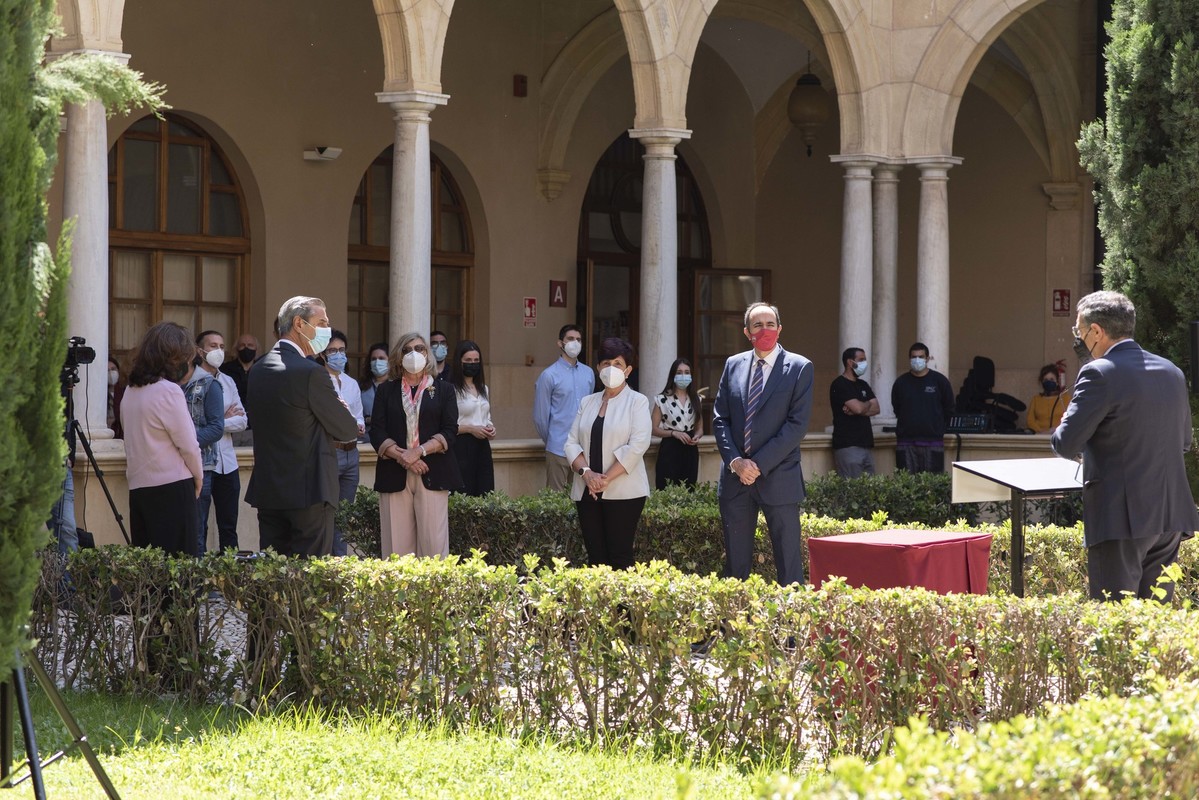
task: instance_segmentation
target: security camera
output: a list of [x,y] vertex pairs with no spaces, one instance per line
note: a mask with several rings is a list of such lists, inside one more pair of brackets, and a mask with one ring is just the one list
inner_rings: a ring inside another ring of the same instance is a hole
[[314,161],[332,161],[337,159],[342,153],[342,148],[327,146],[317,146],[303,151],[303,156],[305,160]]

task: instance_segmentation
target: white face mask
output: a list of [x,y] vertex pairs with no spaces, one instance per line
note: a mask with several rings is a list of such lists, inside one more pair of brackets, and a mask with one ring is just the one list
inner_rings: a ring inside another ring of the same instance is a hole
[[927,362],[926,358],[914,357],[910,359],[910,367],[913,372],[921,372],[927,367]]
[[118,384],[119,378],[119,372],[116,370],[109,370],[108,377],[108,382],[109,386],[114,386]]
[[373,375],[377,377],[382,377],[388,374],[389,370],[389,365],[387,359],[373,359],[371,362],[371,370]]
[[219,367],[223,365],[225,358],[225,354],[223,349],[219,348],[218,349],[207,351],[205,355],[205,359],[208,364],[215,369],[219,369]]
[[853,363],[853,371],[856,377],[861,377],[866,373],[868,366],[867,360]]
[[624,370],[616,366],[610,366],[603,368],[600,372],[600,380],[608,389],[615,389],[620,387],[625,383],[626,377]]
[[564,342],[563,349],[567,356],[571,358],[577,358],[581,352],[582,348],[581,341],[575,340]]
[[425,355],[419,351],[413,350],[408,353],[403,355],[402,364],[405,370],[412,374],[417,374],[423,372],[427,364],[427,359]]

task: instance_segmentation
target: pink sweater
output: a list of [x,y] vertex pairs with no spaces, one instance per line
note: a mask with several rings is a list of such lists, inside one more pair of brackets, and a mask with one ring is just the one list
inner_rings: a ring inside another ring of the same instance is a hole
[[128,386],[122,401],[121,414],[127,460],[126,474],[129,490],[164,485],[185,479],[202,477],[202,465],[196,430],[189,413],[183,391],[180,386],[161,378],[155,383],[142,387]]

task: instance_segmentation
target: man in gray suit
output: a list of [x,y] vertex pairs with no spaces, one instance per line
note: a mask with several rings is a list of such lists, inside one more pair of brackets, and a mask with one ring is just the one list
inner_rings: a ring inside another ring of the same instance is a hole
[[[1186,475],[1184,456],[1193,440],[1185,377],[1177,367],[1165,359],[1144,350],[1131,338],[1135,328],[1135,309],[1126,295],[1105,291],[1088,294],[1078,302],[1075,348],[1083,358],[1093,358],[1080,369],[1071,401],[1051,440],[1054,451],[1065,459],[1083,457],[1084,534],[1088,557],[1089,592],[1093,599],[1122,599],[1125,593],[1149,599],[1162,569],[1176,559],[1181,539],[1190,538],[1199,527],[1199,518]],[[1162,587],[1172,594],[1173,584]]]
[[743,332],[754,349],[728,358],[715,397],[713,432],[724,466],[718,488],[726,555],[725,577],[748,578],[751,567],[755,529],[759,509],[765,517],[771,538],[780,586],[803,581],[799,505],[805,497],[799,446],[807,430],[812,404],[813,366],[805,357],[785,351],[777,342],[781,329],[778,308],[765,303],[753,303],[745,311]]
[[246,502],[258,510],[261,549],[271,548],[284,555],[329,555],[332,547],[334,511],[339,498],[338,471],[334,442],[353,442],[358,436],[357,420],[336,394],[326,369],[307,357],[326,349],[331,333],[324,302],[316,298],[300,296],[287,300],[280,309],[275,327],[280,339],[248,374],[245,407],[255,434],[253,442],[254,465],[246,494]]

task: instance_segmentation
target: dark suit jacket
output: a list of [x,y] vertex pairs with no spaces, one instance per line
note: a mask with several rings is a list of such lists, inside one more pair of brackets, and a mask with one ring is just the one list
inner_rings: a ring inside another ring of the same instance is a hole
[[800,455],[800,444],[806,432],[811,412],[814,371],[811,362],[801,355],[781,351],[767,379],[754,421],[751,454],[744,453],[744,429],[746,404],[755,356],[752,350],[731,357],[727,360],[715,400],[713,419],[713,433],[725,467],[722,471],[720,491],[722,495],[750,490],[726,468],[736,457],[748,457],[757,464],[762,474],[755,483],[762,503],[769,505],[801,503],[805,495]]
[[339,500],[337,458],[332,442],[356,441],[358,426],[354,417],[338,398],[326,369],[303,355],[289,343],[279,341],[248,373],[245,409],[254,430],[253,446],[254,466],[246,493],[246,502],[255,508],[281,510],[306,508],[321,503],[337,504]]
[[1109,540],[1139,538],[1180,531],[1189,539],[1199,527],[1199,519],[1185,470],[1184,453],[1192,444],[1191,418],[1185,379],[1181,371],[1167,360],[1146,351],[1131,340],[1117,344],[1106,356],[1088,363],[1080,370],[1071,401],[1050,442],[1055,452],[1066,459],[1083,455],[1085,545],[1090,546]]
[[[418,419],[418,439],[423,444],[439,432],[445,439],[449,450],[428,455],[424,460],[430,469],[421,478],[426,488],[433,490],[459,490],[463,488],[460,471],[452,450],[458,427],[458,407],[454,388],[449,382],[436,380],[426,389],[420,405]],[[390,380],[377,386],[370,427],[370,441],[376,452],[387,439],[392,439],[402,447],[407,447],[408,437],[407,419],[403,406],[403,386],[401,380]],[[377,463],[374,488],[378,492],[394,492],[403,490],[413,475],[395,460],[380,458]]]

